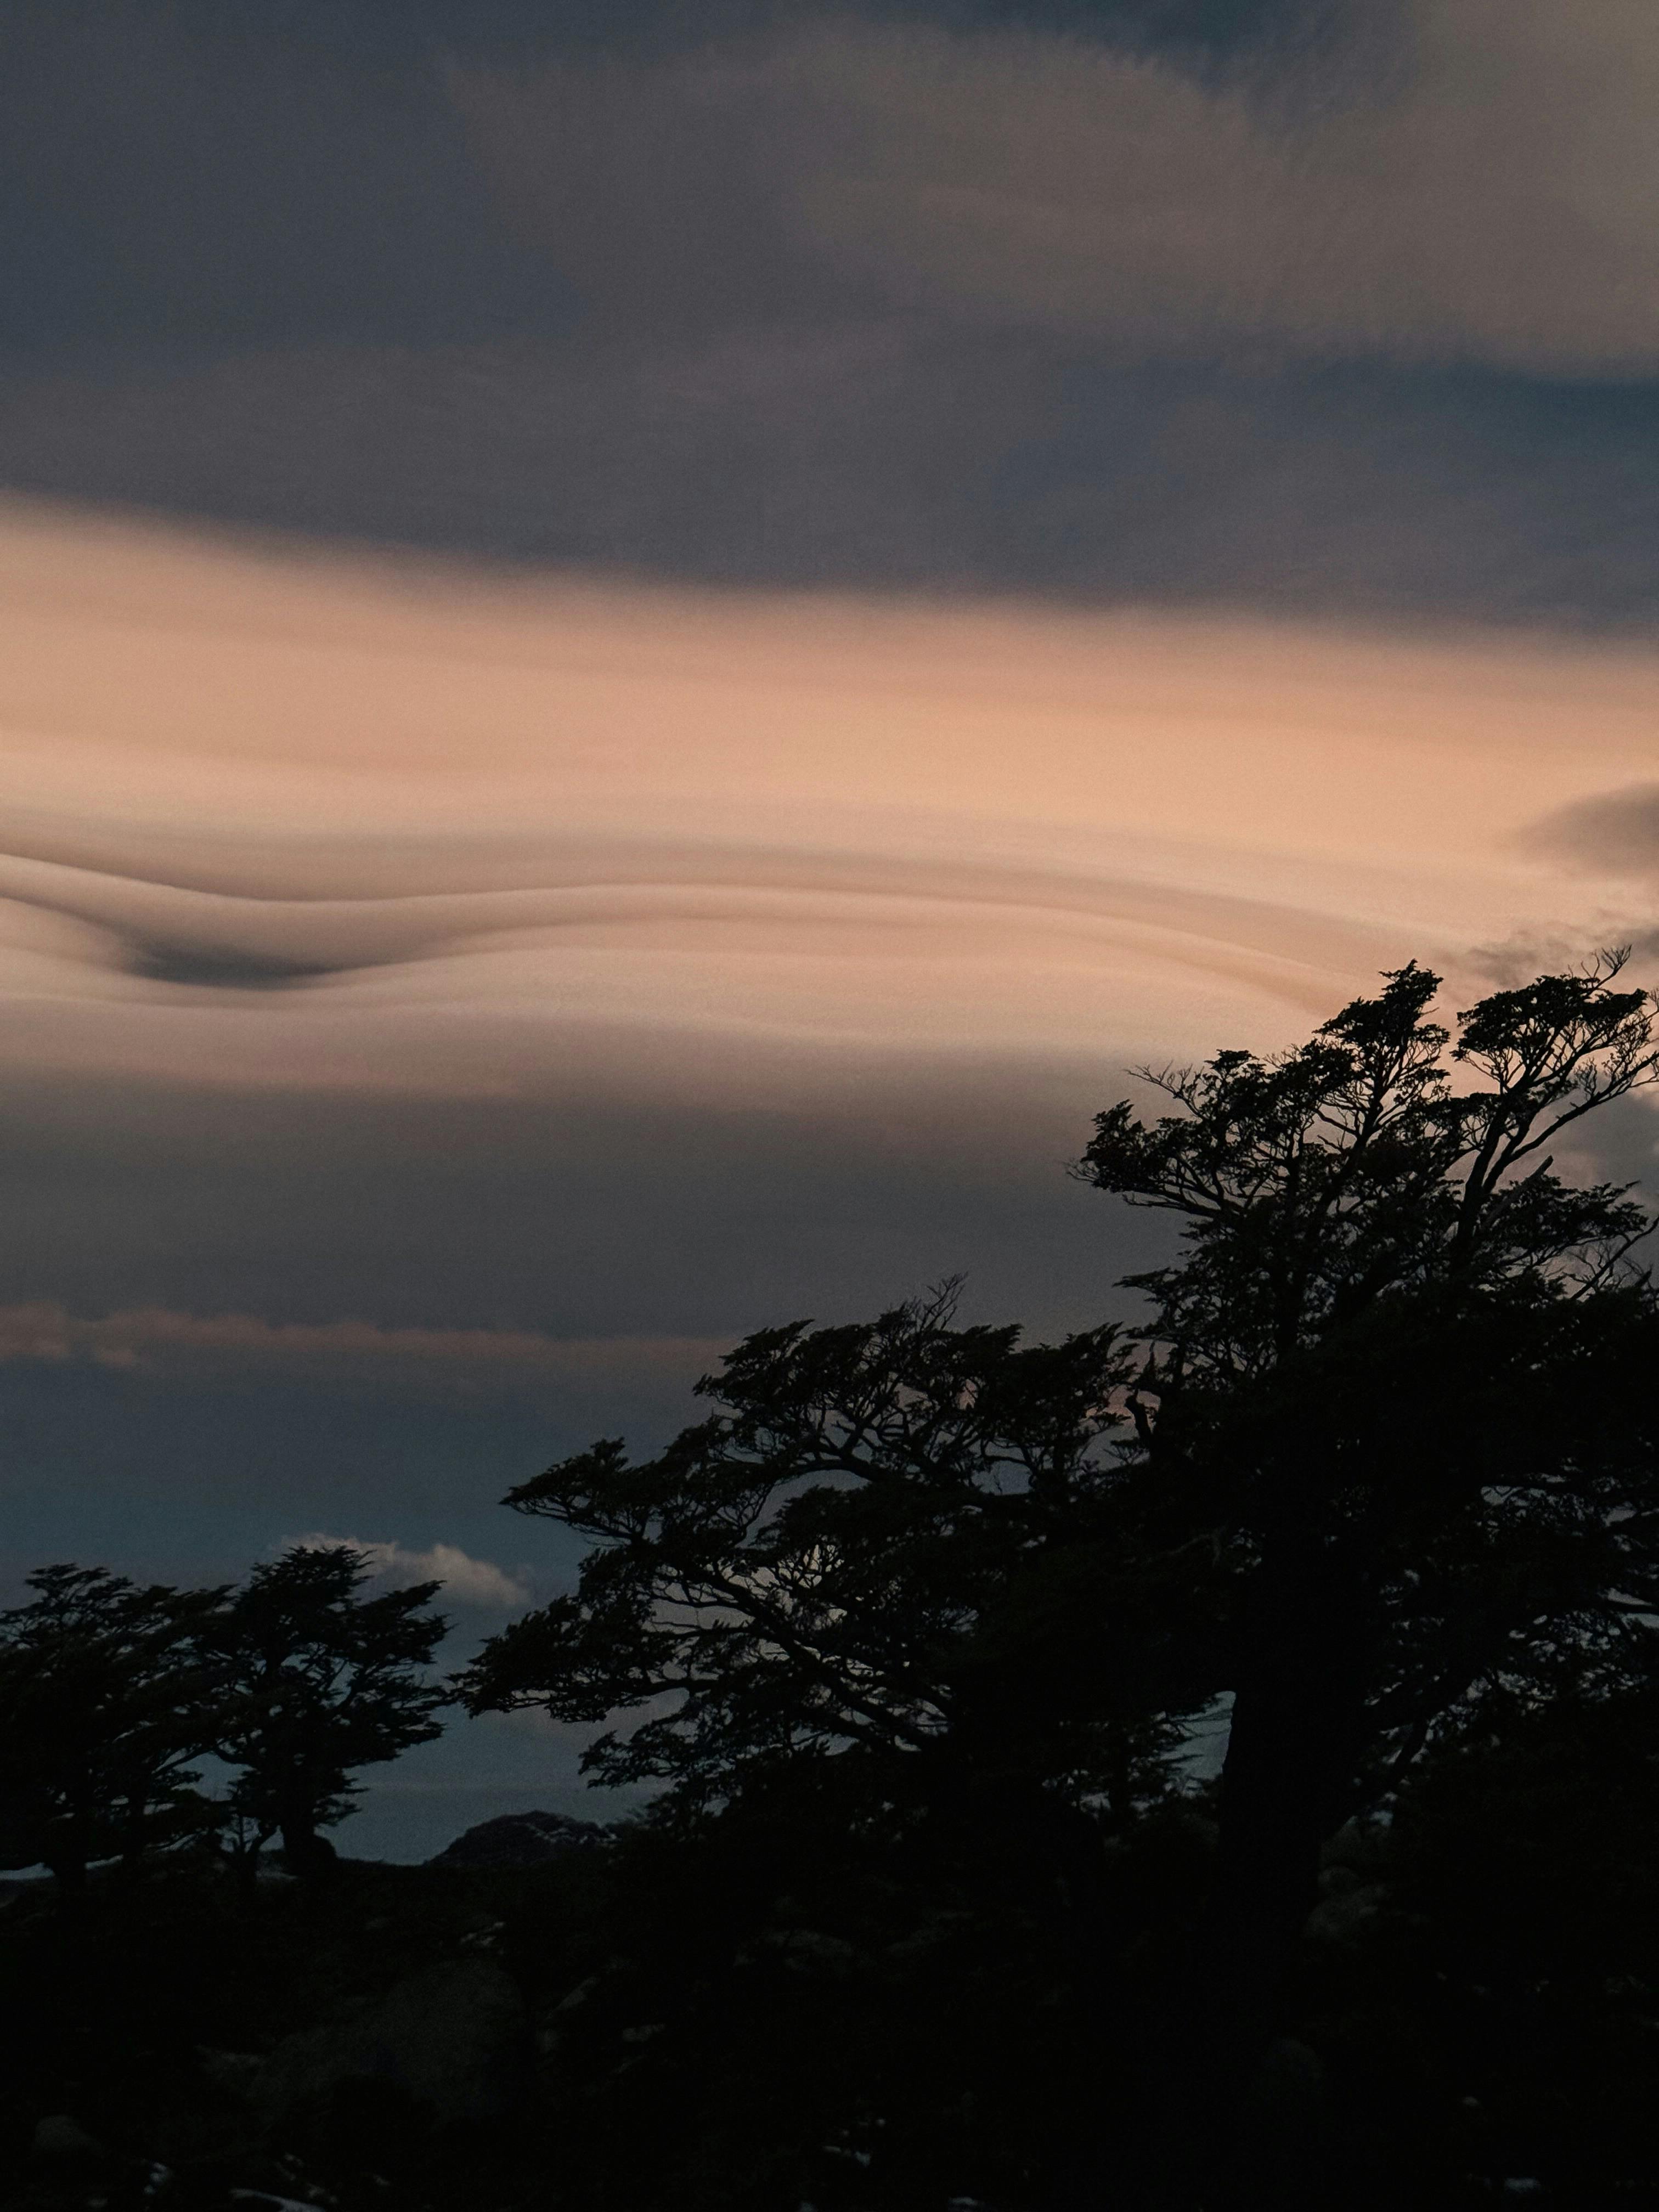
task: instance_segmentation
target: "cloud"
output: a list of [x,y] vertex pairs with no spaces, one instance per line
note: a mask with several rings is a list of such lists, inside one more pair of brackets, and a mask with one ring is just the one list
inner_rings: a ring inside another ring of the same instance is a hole
[[487,1098],[595,1085],[654,1095],[665,1051],[702,1095],[728,1100],[808,1095],[848,1060],[985,1057],[1039,1064],[1202,1048],[1217,1025],[1281,1038],[1407,952],[1445,961],[1523,926],[1571,925],[1584,896],[1508,842],[1528,821],[1638,775],[1650,761],[1659,659],[1644,648],[1517,647],[1478,635],[1425,641],[1266,623],[1044,611],[1032,606],[684,593],[276,555],[23,510],[0,528],[0,989],[11,1002],[13,1069],[225,1086]]
[[1259,609],[1652,630],[1659,599],[1659,550],[1649,496],[1659,410],[1652,386],[1580,384],[1396,364],[1128,361],[1085,337],[887,313],[811,325],[396,349],[365,346],[248,351],[209,364],[178,360],[162,374],[119,369],[0,374],[0,479],[68,496],[349,538],[722,584],[1049,593],[1072,602]]
[[[1298,42],[1305,8],[1023,7],[1018,31],[983,3],[597,11],[510,9],[460,36],[454,10],[284,10],[281,33],[207,9],[20,0],[0,37],[0,480],[40,491],[359,538],[717,580],[1037,591],[1104,602],[1214,604],[1653,628],[1659,578],[1653,520],[1655,269],[1652,10],[1626,0],[1413,0],[1322,9],[1336,30]],[[447,22],[467,59],[444,73],[429,38]],[[207,975],[161,945],[148,957],[157,976]]]
[[12,1334],[160,1376],[307,1375],[420,1396],[492,1393],[609,1419],[610,1384],[668,1339],[646,1395],[672,1419],[708,1347],[785,1313],[856,1314],[965,1266],[988,1304],[1048,1328],[1090,1319],[1139,1250],[1060,1170],[1137,1060],[1292,1042],[1385,969],[1414,955],[1446,969],[1455,1005],[1485,987],[1480,946],[1547,941],[1575,949],[1636,933],[1649,903],[1630,876],[1523,843],[1528,825],[1650,778],[1659,659],[1650,647],[1068,610],[1018,602],[688,591],[283,551],[32,508],[0,517],[0,977],[9,1066],[0,1114],[0,1303],[22,1308]]
[[[525,39],[462,40],[473,59],[444,75],[412,29],[284,13],[284,33],[211,27],[207,11],[65,2],[6,15],[0,125],[0,480],[53,494],[507,557],[738,582],[1037,591],[1103,602],[1164,601],[1646,627],[1659,605],[1659,553],[1651,519],[1655,315],[1650,9],[1445,0],[1334,10],[1349,35],[1296,45],[1297,9],[1067,8],[996,28],[994,5],[842,11],[679,9],[671,38],[525,9]],[[1229,15],[1282,33],[1205,62],[1146,30]],[[204,975],[158,947],[153,973]]]
[[210,1364],[236,1370],[371,1373],[384,1380],[400,1368],[437,1380],[447,1370],[477,1382],[526,1377],[578,1382],[587,1389],[651,1372],[683,1375],[687,1382],[714,1362],[725,1346],[714,1340],[569,1339],[513,1329],[385,1328],[368,1322],[272,1322],[247,1314],[198,1315],[153,1307],[116,1311],[98,1318],[77,1317],[53,1301],[0,1305],[0,1362],[88,1360],[111,1370]]
[[121,344],[161,353],[323,337],[426,341],[465,325],[477,330],[556,327],[568,317],[569,295],[555,272],[509,237],[471,161],[431,67],[353,64],[344,46],[246,30],[135,0],[15,0],[0,27],[0,166],[7,212],[0,225],[0,347],[52,356]]
[[1565,860],[1582,872],[1618,878],[1659,879],[1659,785],[1651,782],[1634,785],[1576,802],[1523,829],[1516,840],[1522,848]]
[[410,1548],[393,1540],[371,1540],[313,1533],[287,1540],[282,1549],[295,1544],[311,1547],[349,1543],[367,1553],[372,1563],[372,1580],[392,1589],[437,1579],[444,1584],[437,1603],[495,1613],[515,1613],[530,1603],[532,1592],[526,1571],[509,1571],[489,1560],[472,1557],[453,1544],[439,1541],[424,1549]]
[[610,56],[533,72],[459,73],[455,90],[479,158],[533,237],[565,257],[610,313],[654,318],[663,300],[718,313],[722,269],[737,264],[749,310],[778,302],[816,259],[819,298],[863,291],[897,307],[1081,335],[1137,355],[1233,352],[1481,362],[1563,376],[1651,374],[1659,366],[1659,153],[1649,124],[1659,88],[1659,21],[1640,0],[1414,0],[1397,53],[1323,56],[1307,75],[1200,81],[1171,62],[1042,32],[843,21],[645,62]]

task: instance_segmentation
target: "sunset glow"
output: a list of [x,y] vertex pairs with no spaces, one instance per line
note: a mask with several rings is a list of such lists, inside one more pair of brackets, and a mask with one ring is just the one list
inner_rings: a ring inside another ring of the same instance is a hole
[[23,509],[0,535],[0,694],[8,820],[0,939],[15,1050],[87,1077],[142,1071],[191,1082],[475,1091],[567,1081],[574,1067],[625,1085],[709,1038],[753,1040],[763,1061],[732,1060],[724,1080],[738,1095],[803,1054],[813,1067],[840,1052],[1129,1060],[1200,1052],[1217,1036],[1283,1038],[1407,957],[1444,966],[1462,989],[1532,952],[1630,936],[1647,920],[1640,884],[1549,847],[1552,818],[1643,781],[1659,711],[1659,653],[1130,613],[1093,616],[1012,604],[830,601],[550,580],[293,553]]

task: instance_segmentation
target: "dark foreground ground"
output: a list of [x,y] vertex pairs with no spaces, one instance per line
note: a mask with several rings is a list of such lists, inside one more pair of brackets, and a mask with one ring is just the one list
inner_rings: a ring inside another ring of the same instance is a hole
[[[1130,2212],[1158,2203],[1159,2143],[1185,2124],[1179,2084],[1158,2080],[1158,2001],[1190,1936],[1210,1841],[1200,1803],[1152,1815],[1127,1840],[1062,1821],[1044,1835],[979,1811],[952,1834],[878,1844],[799,1808],[692,1835],[573,1836],[540,1864],[392,1866],[343,1860],[316,1886],[267,1877],[249,1897],[217,1866],[179,1863],[129,1887],[106,1875],[71,1909],[44,1883],[13,1886],[0,1916],[0,2205],[22,2212],[257,2212],[273,2199],[357,2212]],[[1453,1765],[1393,1827],[1345,1835],[1333,1848],[1280,2040],[1258,2086],[1237,2202],[1264,2207],[1659,2206],[1659,1869],[1650,1777],[1562,1742],[1495,1770]]]

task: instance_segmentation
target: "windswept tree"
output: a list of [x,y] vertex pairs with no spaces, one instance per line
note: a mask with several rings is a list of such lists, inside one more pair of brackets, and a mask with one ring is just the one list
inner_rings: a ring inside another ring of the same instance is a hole
[[1129,1279],[1150,1309],[1144,1325],[1026,1349],[1013,1329],[957,1329],[945,1305],[914,1305],[858,1328],[762,1331],[699,1387],[720,1410],[642,1464],[608,1441],[508,1493],[509,1505],[570,1527],[591,1544],[576,1591],[495,1638],[464,1680],[472,1710],[537,1703],[567,1722],[616,1721],[587,1756],[602,1780],[659,1779],[679,1804],[717,1803],[788,1771],[864,1776],[864,1805],[944,1801],[976,1787],[1133,1814],[1169,1786],[1169,1752],[1193,1713],[1231,1699],[1216,1869],[1170,2063],[1188,2136],[1197,2111],[1214,2117],[1211,2180],[1172,2184],[1224,2202],[1230,2116],[1271,2031],[1327,1838],[1352,1816],[1385,1804],[1425,1751],[1485,1708],[1625,1695],[1654,1678],[1659,1585],[1659,1304],[1635,1257],[1650,1218],[1624,1185],[1569,1180],[1556,1163],[1588,1121],[1659,1075],[1651,998],[1623,984],[1620,956],[1484,998],[1449,1030],[1430,1016],[1437,978],[1408,965],[1283,1055],[1225,1051],[1201,1067],[1153,1074],[1173,1110],[1150,1121],[1125,1103],[1102,1115],[1079,1173],[1099,1189],[1176,1215],[1182,1239],[1166,1265]]
[[[587,1751],[586,1766],[604,1781],[665,1780],[687,1803],[725,1801],[754,1784],[845,1757],[870,1773],[872,1796],[907,1799],[975,1781],[1041,1785],[1130,1804],[1164,1786],[1164,1756],[1179,1733],[1164,1715],[1149,1722],[1142,1649],[1155,1634],[1145,1586],[1120,1568],[1109,1536],[1119,1474],[1110,1445],[1130,1365],[1109,1327],[1049,1346],[1024,1346],[1015,1328],[956,1328],[950,1290],[864,1324],[814,1329],[804,1322],[752,1334],[696,1389],[721,1409],[643,1463],[607,1440],[508,1493],[514,1510],[556,1521],[590,1540],[577,1589],[493,1638],[463,1680],[473,1711],[535,1705],[570,1723],[631,1717]],[[1051,1583],[1088,1583],[1097,1645],[1087,1686],[1051,1670],[1044,1637]]]
[[1659,1328],[1651,1285],[1632,1258],[1650,1221],[1626,1186],[1567,1182],[1554,1161],[1586,1119],[1656,1080],[1652,998],[1620,985],[1622,954],[1492,995],[1460,1016],[1455,1035],[1429,1017],[1438,979],[1409,965],[1280,1057],[1224,1052],[1203,1066],[1152,1075],[1176,1110],[1149,1124],[1125,1103],[1103,1115],[1079,1171],[1099,1188],[1182,1219],[1179,1256],[1131,1281],[1150,1301],[1149,1352],[1131,1400],[1145,1525],[1200,1565],[1217,1686],[1233,1696],[1203,1997],[1224,2076],[1238,2080],[1270,2026],[1285,1962],[1312,1900],[1321,1841],[1352,1814],[1382,1802],[1427,1742],[1486,1699],[1607,1693],[1652,1677],[1659,1607]]
[[368,1597],[361,1594],[373,1562],[356,1546],[293,1546],[275,1560],[258,1565],[216,1620],[213,1642],[221,1686],[213,1751],[235,1771],[228,1808],[241,1825],[250,1860],[276,1835],[296,1870],[315,1872],[333,1856],[319,1831],[346,1817],[356,1792],[351,1775],[441,1733],[434,1713],[452,1701],[450,1691],[426,1673],[448,1623],[426,1608],[442,1584],[434,1580]]
[[200,1838],[218,1818],[191,1766],[211,1734],[216,1677],[206,1651],[208,1627],[223,1593],[139,1586],[106,1570],[64,1564],[43,1568],[26,1577],[32,1600],[0,1616],[0,1864],[49,1866],[66,1892],[82,1887],[91,1862],[118,1857],[131,1874],[146,1856]]

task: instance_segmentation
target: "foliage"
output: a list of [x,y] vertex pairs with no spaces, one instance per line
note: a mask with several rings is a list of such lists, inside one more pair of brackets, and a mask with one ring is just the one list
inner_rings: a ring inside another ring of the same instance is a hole
[[1505,2179],[1524,2177],[1544,2204],[1648,2204],[1659,2201],[1659,2119],[1651,2094],[1659,1989],[1659,1925],[1652,1877],[1654,1820],[1659,1817],[1659,1705],[1651,1689],[1583,1696],[1565,1688],[1546,1698],[1504,1698],[1443,1735],[1403,1780],[1390,1819],[1344,1831],[1326,1850],[1321,1903],[1300,1951],[1285,2018],[1317,2070],[1328,2183],[1310,2201],[1372,2205],[1484,2203],[1512,2194]]
[[1659,1075],[1649,995],[1621,988],[1620,954],[1485,998],[1448,1030],[1429,1015],[1437,979],[1413,964],[1277,1058],[1224,1051],[1202,1067],[1153,1075],[1176,1110],[1148,1124],[1126,1103],[1102,1115],[1079,1173],[1097,1188],[1181,1218],[1179,1251],[1131,1282],[1150,1306],[1145,1324],[1027,1349],[1012,1329],[957,1329],[947,1299],[908,1307],[859,1327],[762,1331],[700,1387],[720,1410],[641,1465],[611,1440],[510,1492],[508,1504],[570,1526],[592,1543],[576,1591],[495,1638],[464,1681],[471,1710],[536,1702],[567,1722],[620,1722],[588,1755],[601,1779],[665,1780],[677,1816],[793,1790],[832,1766],[853,1822],[873,1839],[911,1808],[934,1821],[989,1797],[1101,1808],[1121,1836],[1177,1785],[1171,1753],[1195,1711],[1231,1698],[1227,1758],[1216,1796],[1218,1847],[1190,1979],[1169,1993],[1165,2132],[1194,2134],[1177,2108],[1198,2096],[1212,2134],[1209,2172],[1170,2177],[1177,2197],[1237,2188],[1249,2081],[1280,2015],[1325,1838],[1397,1792],[1430,1744],[1508,1697],[1619,1696],[1653,1675],[1659,1604],[1659,1419],[1652,1399],[1659,1308],[1632,1255],[1650,1218],[1624,1186],[1569,1182],[1554,1159],[1585,1120]]
[[1148,1500],[1202,1567],[1218,1679],[1232,1695],[1214,1877],[1188,2006],[1183,2064],[1206,2087],[1208,2190],[1220,2193],[1243,2163],[1251,2083],[1272,2036],[1315,1891],[1321,1844],[1356,1813],[1385,1803],[1434,1737],[1516,1690],[1547,1698],[1565,1679],[1610,1695],[1651,1676],[1659,1656],[1659,1426],[1650,1383],[1659,1351],[1659,1303],[1631,1255],[1651,1224],[1624,1186],[1573,1186],[1554,1172],[1553,1146],[1581,1121],[1659,1076],[1650,995],[1616,988],[1622,954],[1492,995],[1460,1016],[1455,1038],[1426,1015],[1438,979],[1413,965],[1340,1013],[1300,1049],[1267,1060],[1238,1051],[1152,1078],[1180,1109],[1147,1126],[1124,1103],[1101,1115],[1080,1173],[1101,1189],[1182,1218],[1182,1250],[1173,1263],[1131,1279],[1150,1302],[1146,1363],[1129,1401]]
[[0,1788],[3,1788],[3,1859],[7,1866],[47,1863],[69,1887],[80,1884],[90,1861],[119,1856],[131,1867],[145,1851],[168,1848],[200,1836],[216,1818],[187,1764],[203,1750],[215,1683],[203,1657],[202,1636],[222,1593],[138,1586],[105,1570],[64,1564],[43,1568],[26,1577],[32,1601],[0,1616]]
[[1160,1978],[1179,1950],[1205,1862],[1203,1826],[1178,1806],[1152,1814],[1124,1836],[1057,1798],[1011,1800],[996,1791],[879,1833],[848,1761],[830,1759],[775,1773],[708,1820],[650,1815],[624,1826],[573,1896],[550,1875],[512,1923],[506,1955],[545,2004],[544,2096],[566,2201],[591,2212],[769,2212],[808,2202],[825,2212],[941,2207],[963,2195],[998,2208],[1093,2202],[1088,2183],[1103,2160],[1113,2175],[1113,2201],[1133,2203],[1133,2179],[1145,2136],[1144,2058]]
[[1643,1666],[1659,1572],[1654,1552],[1653,1297],[1628,1258],[1649,1218],[1620,1186],[1572,1187],[1554,1172],[1552,1147],[1575,1123],[1655,1078],[1648,995],[1619,988],[1620,956],[1489,997],[1462,1017],[1456,1040],[1426,1015],[1437,979],[1409,965],[1277,1060],[1235,1052],[1157,1079],[1182,1110],[1147,1127],[1123,1103],[1101,1116],[1082,1171],[1097,1187],[1185,1217],[1182,1256],[1132,1280],[1152,1304],[1138,1375],[1111,1328],[1026,1349],[1012,1329],[956,1329],[939,1300],[852,1328],[762,1331],[699,1387],[725,1408],[641,1466],[610,1440],[511,1492],[515,1510],[553,1517],[592,1540],[578,1591],[498,1637],[465,1680],[471,1707],[537,1701],[571,1722],[646,1714],[590,1754],[599,1775],[717,1792],[775,1760],[857,1750],[889,1774],[896,1755],[997,1763],[1083,1791],[1144,1787],[1182,1717],[1223,1692],[1291,1698],[1321,1771],[1304,1766],[1303,1820],[1324,1832],[1386,1789],[1445,1712],[1525,1670],[1547,1674],[1568,1644],[1617,1678]]
[[[872,1802],[946,1788],[962,1773],[1132,1802],[1158,1789],[1174,1726],[1147,1720],[1144,1686],[1130,1664],[1117,1679],[1115,1653],[1139,1654],[1146,1626],[1132,1616],[1145,1595],[1112,1571],[1110,1537],[1119,1475],[1109,1446],[1128,1370],[1113,1329],[1100,1328],[1053,1346],[1023,1346],[1015,1328],[955,1328],[950,1288],[865,1325],[814,1329],[802,1322],[751,1335],[697,1389],[723,1408],[647,1462],[629,1464],[619,1443],[607,1440],[509,1493],[515,1510],[555,1518],[592,1540],[577,1592],[511,1626],[488,1645],[463,1682],[472,1711],[538,1703],[562,1720],[598,1722],[622,1711],[644,1715],[628,1735],[605,1735],[586,1758],[605,1781],[667,1778],[689,1802],[726,1796],[776,1769],[846,1755],[867,1776]],[[1043,1628],[1054,1604],[1042,1570],[1090,1583],[1097,1651],[1087,1698],[1047,1674]]]
[[[1440,979],[1413,963],[1389,975],[1380,995],[1352,1002],[1299,1049],[1270,1059],[1230,1049],[1200,1067],[1140,1072],[1181,1109],[1147,1127],[1125,1101],[1101,1115],[1079,1172],[1094,1188],[1182,1216],[1184,1254],[1176,1264],[1128,1278],[1153,1304],[1149,1335],[1166,1347],[1177,1373],[1224,1384],[1256,1379],[1407,1290],[1455,1287],[1465,1298],[1516,1290],[1577,1295],[1620,1281],[1623,1258],[1650,1228],[1650,1215],[1618,1185],[1570,1186],[1553,1172],[1552,1146],[1578,1121],[1659,1077],[1650,994],[1612,989],[1626,958],[1617,951],[1588,968],[1492,994],[1461,1016],[1457,1039],[1425,1015]],[[1458,1089],[1454,1072],[1478,1079]]]
[[1646,1671],[1659,1589],[1654,1418],[1648,1381],[1658,1342],[1651,1287],[1627,1256],[1651,1224],[1624,1186],[1571,1186],[1554,1173],[1551,1146],[1581,1118],[1651,1082],[1659,1070],[1648,994],[1613,989],[1622,955],[1587,969],[1494,994],[1462,1016],[1456,1041],[1425,1015],[1437,979],[1412,965],[1331,1020],[1306,1047],[1271,1060],[1237,1052],[1154,1079],[1182,1110],[1146,1127],[1122,1103],[1100,1117],[1081,1171],[1097,1188],[1182,1215],[1184,1252],[1176,1263],[1130,1279],[1150,1299],[1149,1353],[1132,1400],[1149,1487],[1174,1498],[1215,1562],[1228,1689],[1302,1679],[1300,1725],[1323,1741],[1325,1829],[1376,1797],[1460,1701],[1559,1671],[1569,1650],[1613,1682]]
[[433,1581],[366,1598],[358,1594],[371,1570],[368,1556],[353,1545],[293,1546],[276,1560],[259,1564],[212,1622],[211,1645],[222,1688],[214,1721],[213,1751],[237,1771],[228,1805],[246,1823],[254,1852],[276,1833],[295,1862],[317,1862],[319,1828],[338,1821],[350,1808],[352,1772],[441,1733],[434,1713],[450,1701],[448,1692],[423,1674],[448,1624],[425,1608],[441,1585]]

